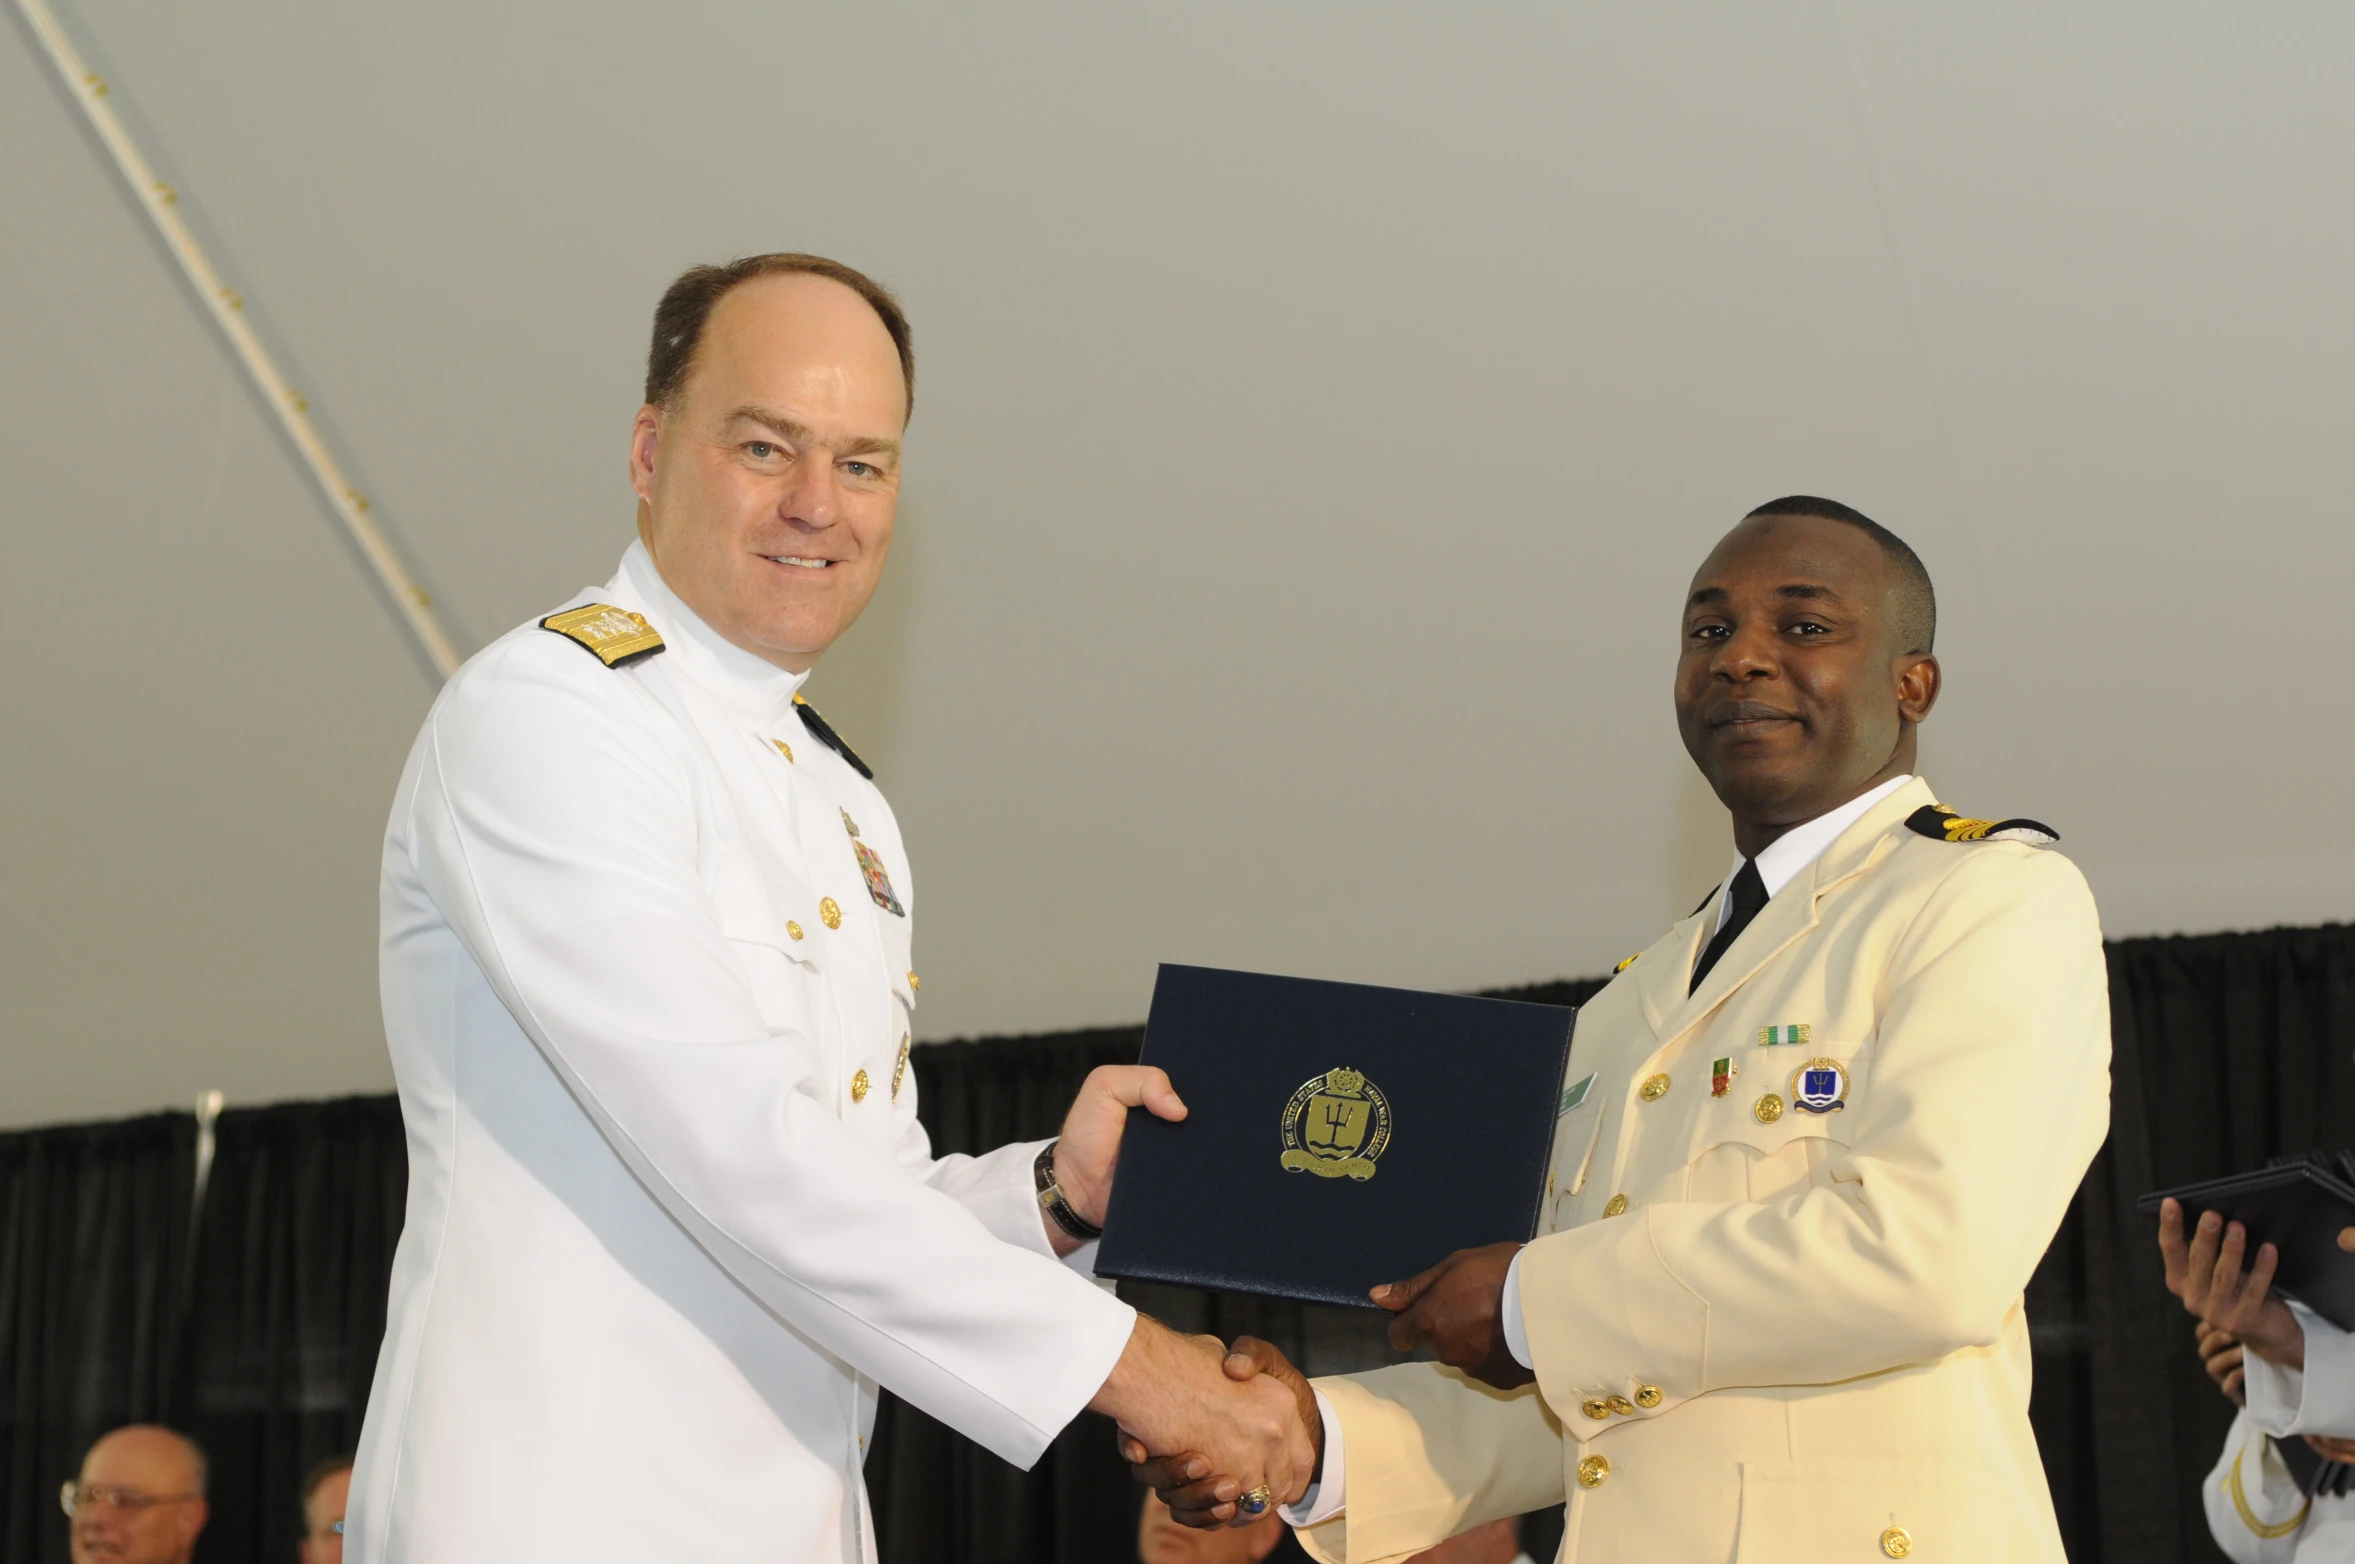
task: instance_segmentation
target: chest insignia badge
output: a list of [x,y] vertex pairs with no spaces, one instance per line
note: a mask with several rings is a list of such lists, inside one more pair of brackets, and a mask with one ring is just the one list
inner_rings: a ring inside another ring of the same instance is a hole
[[1817,1114],[1826,1114],[1844,1109],[1848,1079],[1847,1072],[1838,1061],[1827,1058],[1815,1058],[1795,1070],[1790,1083],[1790,1093],[1794,1106],[1801,1111]]
[[1581,1105],[1586,1099],[1596,1076],[1591,1073],[1566,1089],[1562,1093],[1558,1115],[1566,1115]]
[[904,908],[896,896],[884,864],[880,857],[860,839],[860,831],[846,810],[840,810],[841,817],[851,839],[855,854],[871,898],[880,908],[896,916],[906,917]]
[[1811,1036],[1810,1024],[1771,1025],[1762,1027],[1759,1034],[1759,1047],[1769,1047],[1796,1045],[1803,1046],[1809,1043]]
[[910,1058],[911,1040],[910,1035],[904,1033],[894,1066],[891,1082],[891,1100],[895,1102],[900,1094],[905,1078]]
[[1280,1165],[1288,1171],[1307,1171],[1323,1178],[1347,1177],[1360,1183],[1375,1176],[1376,1162],[1391,1141],[1392,1115],[1385,1095],[1361,1073],[1344,1065],[1303,1083],[1287,1104],[1281,1124],[1285,1148]]
[[1711,1084],[1710,1095],[1714,1098],[1723,1098],[1728,1094],[1733,1077],[1736,1072],[1730,1058],[1719,1058],[1713,1062],[1711,1069]]

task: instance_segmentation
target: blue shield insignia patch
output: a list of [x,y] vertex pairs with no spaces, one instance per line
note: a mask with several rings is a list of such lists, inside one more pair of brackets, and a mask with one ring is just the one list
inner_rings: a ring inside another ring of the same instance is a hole
[[1844,1109],[1848,1078],[1845,1069],[1837,1060],[1816,1057],[1794,1071],[1790,1085],[1790,1095],[1796,1108],[1809,1113],[1826,1114]]

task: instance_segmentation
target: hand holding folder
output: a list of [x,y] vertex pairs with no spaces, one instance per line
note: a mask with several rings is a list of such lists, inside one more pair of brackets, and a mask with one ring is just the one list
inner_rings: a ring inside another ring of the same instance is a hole
[[2355,1157],[2313,1155],[2278,1160],[2265,1169],[2142,1196],[2137,1206],[2159,1213],[2167,1286],[2206,1331],[2224,1331],[2260,1357],[2295,1368],[2303,1362],[2303,1333],[2282,1298],[2291,1297],[2343,1329],[2355,1327]]

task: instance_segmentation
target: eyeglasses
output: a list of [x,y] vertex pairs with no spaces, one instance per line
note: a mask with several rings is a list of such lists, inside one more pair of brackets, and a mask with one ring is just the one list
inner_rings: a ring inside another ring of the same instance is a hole
[[157,1496],[148,1496],[129,1490],[82,1484],[76,1480],[67,1480],[60,1489],[60,1502],[63,1512],[71,1518],[84,1509],[110,1508],[135,1515],[155,1506],[187,1502],[202,1497],[197,1493]]

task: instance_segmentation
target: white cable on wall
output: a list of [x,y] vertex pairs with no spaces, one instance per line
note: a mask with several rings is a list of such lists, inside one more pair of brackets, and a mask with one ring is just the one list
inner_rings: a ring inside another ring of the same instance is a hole
[[296,448],[320,490],[372,568],[430,662],[446,679],[461,660],[426,594],[369,516],[370,503],[344,476],[308,415],[308,402],[289,385],[248,324],[243,296],[223,283],[178,212],[178,193],[156,176],[107,99],[109,84],[85,66],[45,0],[17,0],[18,7],[45,49],[70,94],[78,101],[118,168]]

